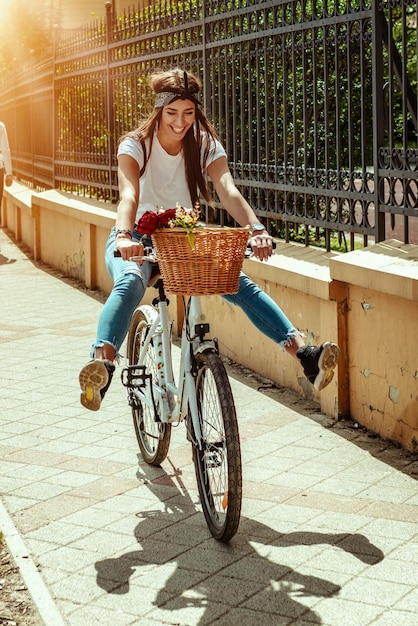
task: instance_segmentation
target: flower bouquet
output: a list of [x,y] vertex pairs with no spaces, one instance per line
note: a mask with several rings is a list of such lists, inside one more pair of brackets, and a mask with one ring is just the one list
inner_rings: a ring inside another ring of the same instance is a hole
[[151,236],[157,229],[164,228],[174,228],[179,227],[184,229],[191,248],[193,249],[195,245],[195,235],[194,233],[196,228],[203,225],[199,223],[200,211],[199,203],[193,208],[186,208],[178,204],[176,208],[161,210],[157,212],[151,211],[146,211],[140,219],[135,229],[142,234]]

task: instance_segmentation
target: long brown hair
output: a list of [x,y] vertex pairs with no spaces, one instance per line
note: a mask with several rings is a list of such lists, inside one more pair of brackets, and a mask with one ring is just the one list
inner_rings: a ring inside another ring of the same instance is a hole
[[[198,200],[199,192],[211,206],[213,202],[203,171],[203,166],[213,146],[213,141],[219,139],[216,131],[199,105],[195,104],[195,123],[188,131],[183,139],[183,150],[185,165],[186,178],[193,206]],[[177,68],[156,73],[150,76],[150,86],[156,94],[163,92],[169,92],[183,94],[191,93],[194,103],[201,89],[201,84],[198,78],[194,75],[181,69]],[[162,114],[163,107],[158,107],[134,130],[124,135],[120,141],[127,137],[133,138],[141,143],[144,149],[144,165],[141,171],[141,176],[144,171],[151,152],[155,132]],[[203,163],[201,162],[202,130],[206,132],[210,141],[206,142],[203,157]],[[149,142],[149,151],[145,150],[145,141]]]

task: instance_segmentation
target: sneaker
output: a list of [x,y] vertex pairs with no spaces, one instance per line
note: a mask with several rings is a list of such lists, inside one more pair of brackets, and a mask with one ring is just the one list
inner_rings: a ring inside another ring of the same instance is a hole
[[320,347],[312,346],[305,346],[297,350],[296,356],[300,359],[305,375],[317,391],[320,391],[330,383],[334,374],[334,369],[337,365],[340,353],[340,349],[336,344],[329,342],[324,342]]
[[86,408],[95,411],[99,410],[103,398],[110,385],[115,369],[115,365],[109,360],[102,360],[96,359],[91,361],[84,366],[79,375],[79,380],[81,389],[80,402]]

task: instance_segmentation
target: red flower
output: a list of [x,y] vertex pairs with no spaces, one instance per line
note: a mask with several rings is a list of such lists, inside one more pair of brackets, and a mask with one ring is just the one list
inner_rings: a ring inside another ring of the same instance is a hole
[[158,226],[159,224],[159,218],[156,212],[150,211],[146,211],[140,219],[135,229],[142,234],[148,235],[152,235]]
[[166,227],[169,225],[169,221],[174,220],[176,216],[176,210],[177,209],[173,208],[172,209],[168,209],[158,214],[158,219],[160,228],[161,227]]
[[158,212],[150,211],[146,211],[140,219],[136,227],[136,231],[145,235],[152,235],[157,228],[166,228],[176,226],[183,227],[190,235],[195,227],[200,225],[196,223],[199,216],[199,209],[198,205],[192,210],[179,206]]

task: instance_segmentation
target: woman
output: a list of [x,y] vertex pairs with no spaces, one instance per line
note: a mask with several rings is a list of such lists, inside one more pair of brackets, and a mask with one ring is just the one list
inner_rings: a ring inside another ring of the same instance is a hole
[[[132,313],[143,297],[152,270],[149,263],[140,264],[129,261],[130,257],[143,254],[142,235],[134,230],[134,225],[146,211],[173,208],[177,203],[186,207],[193,207],[201,194],[208,203],[212,201],[205,178],[206,173],[210,178],[222,205],[239,225],[251,227],[250,244],[255,257],[264,262],[272,254],[272,239],[235,185],[229,169],[225,152],[214,129],[203,112],[198,97],[201,85],[196,77],[182,70],[174,69],[151,76],[151,86],[156,94],[154,111],[135,131],[125,136],[119,144],[118,161],[119,202],[115,226],[110,233],[106,248],[106,262],[108,270],[114,281],[113,289],[103,308],[98,324],[96,340],[91,349],[92,360],[80,371],[81,402],[87,409],[98,410],[111,381],[120,348],[127,333]],[[338,345],[327,342],[318,347],[306,346],[301,335],[272,299],[261,290],[246,276],[241,274],[238,294],[222,296],[241,308],[258,329],[284,348],[289,354],[299,359],[306,375],[317,390],[324,388],[330,381],[339,356]],[[120,258],[114,258],[115,247],[120,253]]]

